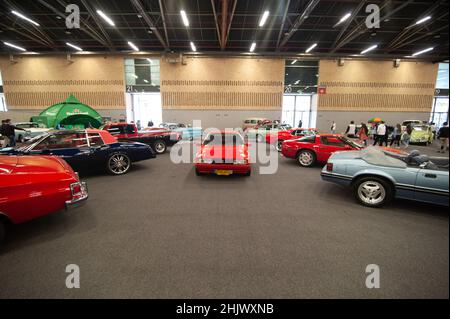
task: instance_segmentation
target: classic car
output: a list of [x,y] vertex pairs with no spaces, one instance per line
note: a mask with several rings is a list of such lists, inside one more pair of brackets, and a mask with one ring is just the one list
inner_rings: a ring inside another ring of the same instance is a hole
[[275,133],[270,133],[266,135],[266,143],[273,145],[274,145],[277,151],[281,152],[282,145],[283,141],[298,138],[300,138],[304,136],[308,136],[315,135],[318,133],[316,129],[294,128],[296,129],[282,130]]
[[340,151],[358,150],[364,147],[354,141],[344,136],[337,134],[321,134],[319,135],[305,136],[299,139],[287,140],[282,143],[282,151],[283,156],[297,160],[300,166],[306,167],[310,167],[314,165],[318,162],[326,162],[333,152]]
[[153,158],[156,156],[153,150],[148,145],[140,143],[119,142],[110,134],[105,130],[87,129],[85,130],[71,130],[51,131],[28,141],[22,146],[14,148],[7,148],[0,150],[0,154],[21,155],[54,155],[63,158],[75,171],[89,171],[101,169],[106,169],[109,174],[116,175],[121,175],[126,173],[130,170],[132,163]]
[[266,122],[270,122],[268,119],[264,118],[248,118],[243,121],[243,125],[242,128],[244,131],[250,128],[254,128],[259,125]]
[[218,175],[223,175],[242,174],[247,176],[251,176],[251,165],[249,161],[249,157],[248,146],[240,133],[235,131],[214,131],[208,133],[204,139],[200,144],[195,159],[195,171],[197,175],[200,175],[210,173]]
[[45,127],[41,124],[30,122],[23,122],[14,124],[17,127],[25,130],[27,131],[16,130],[15,132],[17,140],[19,143],[23,143],[23,142],[47,132],[51,130],[51,128],[47,128]]
[[9,224],[18,224],[46,215],[57,212],[77,206],[83,203],[88,197],[88,192],[86,184],[80,181],[78,176],[68,164],[60,158],[53,156],[18,156],[0,155],[0,243],[6,234],[5,226]]
[[404,120],[401,125],[402,131],[405,131],[407,126],[410,125],[412,126],[417,125],[422,125],[426,123],[425,121],[419,120]]
[[245,133],[247,137],[252,139],[256,139],[257,142],[261,143],[265,141],[266,139],[266,135],[276,133],[280,131],[286,131],[292,129],[292,127],[288,124],[283,124],[272,122],[273,123],[268,123],[256,126],[255,128],[251,128],[247,130],[246,131]]
[[449,158],[439,157],[431,158],[416,151],[405,155],[388,152],[378,148],[370,147],[361,151],[339,152],[333,154],[329,159],[321,174],[323,180],[352,187],[355,198],[363,205],[371,207],[380,207],[387,203],[394,198],[399,198],[449,206]]
[[432,127],[428,125],[415,125],[411,127],[413,129],[411,134],[410,143],[419,143],[423,144],[428,145],[432,143],[434,138],[434,134],[432,130]]
[[153,150],[158,154],[162,154],[166,152],[167,146],[171,146],[178,142],[181,138],[181,134],[173,133],[169,130],[162,128],[152,128],[148,131],[138,131],[136,124],[132,123],[109,123],[99,128],[108,132],[112,135],[117,138],[118,141],[127,142],[138,142],[146,144],[152,147]]
[[[169,130],[173,132],[177,133],[181,135],[181,139],[186,140],[193,140],[197,138],[201,138],[203,131],[201,127],[194,127],[180,123],[161,123],[160,126]],[[151,128],[146,128],[143,130],[151,130]]]

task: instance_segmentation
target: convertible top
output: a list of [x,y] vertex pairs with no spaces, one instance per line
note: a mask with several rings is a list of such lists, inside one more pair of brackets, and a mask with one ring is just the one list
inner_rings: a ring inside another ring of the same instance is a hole
[[403,161],[399,159],[392,157],[388,155],[380,149],[375,147],[369,147],[360,151],[360,155],[363,160],[372,165],[399,168],[406,168],[407,164]]

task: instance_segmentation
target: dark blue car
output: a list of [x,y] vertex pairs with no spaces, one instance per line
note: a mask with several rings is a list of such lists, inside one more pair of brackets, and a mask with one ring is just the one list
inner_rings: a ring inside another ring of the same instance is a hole
[[141,143],[133,142],[118,142],[109,132],[101,130],[88,129],[86,130],[70,130],[52,131],[36,137],[29,141],[23,146],[12,148],[1,149],[0,154],[23,155],[53,155],[61,157],[76,171],[83,172],[104,169],[109,173],[113,175],[121,175],[126,173],[130,170],[132,163],[157,157],[155,153],[150,146]]

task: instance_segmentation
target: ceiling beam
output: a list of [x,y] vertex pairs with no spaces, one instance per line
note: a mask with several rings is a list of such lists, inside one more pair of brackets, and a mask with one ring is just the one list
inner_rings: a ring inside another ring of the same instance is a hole
[[159,1],[159,4],[161,15],[162,20],[163,24],[163,28],[164,30],[166,43],[167,47],[171,47],[170,46],[169,40],[168,33],[165,16],[165,10],[163,9],[163,5],[161,0],[157,0]]
[[282,21],[280,29],[277,40],[277,45],[276,43],[277,49],[278,49],[284,29],[286,19],[289,9],[291,0],[287,0],[286,6],[283,14]]
[[443,26],[434,30],[430,31],[425,34],[419,36],[413,39],[406,42],[399,43],[396,47],[388,51],[398,50],[398,49],[403,47],[414,43],[422,39],[433,35],[443,30],[448,29],[448,25],[444,25],[446,26]]
[[[369,30],[366,25],[364,20],[356,26],[332,49],[331,53],[334,53],[345,45],[352,41]],[[394,9],[390,11],[385,15],[380,18],[380,22],[390,18],[390,17],[410,4],[414,2],[414,0],[407,0],[400,5]],[[380,11],[382,10],[392,2],[389,0],[385,0],[383,4],[380,7]]]
[[228,13],[228,0],[221,0],[221,50],[224,50],[225,48],[225,42],[227,25]]
[[169,50],[168,44],[166,42],[157,28],[154,22],[151,17],[147,14],[140,0],[131,0],[131,2],[138,12],[143,18],[149,27],[157,37],[163,47],[167,50]]
[[34,41],[44,46],[46,46],[50,47],[49,43],[46,42],[40,38],[36,37],[25,32],[21,31],[16,28],[9,25],[5,24],[2,22],[0,22],[0,27],[1,27],[5,30],[13,31],[14,32],[21,35],[22,36]]
[[80,0],[83,5],[87,10],[89,14],[92,18],[102,34],[106,41],[107,45],[109,49],[114,51],[115,49],[113,44],[108,34],[103,26],[102,22],[101,22],[96,13],[91,7],[86,0]]
[[297,30],[309,16],[314,9],[318,4],[321,0],[310,0],[302,14],[296,19],[292,27],[285,36],[281,42],[279,46],[280,48],[284,46],[295,33]]
[[366,3],[366,0],[362,0],[356,8],[352,13],[350,18],[346,21],[343,27],[336,38],[333,44],[333,46],[334,48],[345,33],[351,24],[362,8]]
[[[418,18],[414,20],[414,22],[406,27],[389,43],[388,48],[389,49],[393,48],[399,43],[401,43],[408,34],[411,33],[411,29],[415,24],[416,21],[427,16],[436,10],[443,3],[447,1],[443,0],[438,0],[427,10],[424,12],[420,14]],[[422,25],[419,29],[423,29]],[[425,27],[428,24],[424,24]]]
[[217,35],[219,43],[219,46],[222,47],[222,42],[219,25],[218,20],[217,13],[215,5],[215,0],[211,0],[211,4],[214,17],[216,32],[217,30]]
[[224,43],[222,43],[223,47],[222,51],[223,50],[224,50],[226,46],[228,39],[231,27],[232,22],[234,17],[235,11],[237,4],[238,0],[234,0],[234,1],[230,17],[229,16],[226,32]]

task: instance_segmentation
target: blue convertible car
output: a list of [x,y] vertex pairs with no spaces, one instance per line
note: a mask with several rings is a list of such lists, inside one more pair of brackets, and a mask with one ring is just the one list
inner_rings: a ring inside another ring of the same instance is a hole
[[449,202],[449,159],[441,157],[431,158],[416,151],[406,154],[391,153],[378,148],[367,148],[360,151],[337,152],[332,155],[323,169],[321,175],[324,180],[352,187],[355,197],[361,204],[371,207],[380,207],[394,198],[400,198],[448,206]]
[[20,147],[0,149],[0,155],[53,155],[61,157],[76,171],[88,171],[104,169],[109,173],[113,175],[121,175],[126,173],[130,170],[132,163],[157,157],[155,153],[150,146],[141,143],[133,142],[118,142],[109,132],[102,130],[86,129],[88,130],[68,130],[52,131],[36,137]]

